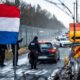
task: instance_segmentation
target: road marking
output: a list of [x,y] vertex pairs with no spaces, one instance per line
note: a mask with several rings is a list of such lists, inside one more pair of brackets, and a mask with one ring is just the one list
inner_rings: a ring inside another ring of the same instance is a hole
[[1,74],[6,73],[10,71],[11,71],[12,66],[11,68],[11,66],[7,66],[3,68],[1,68],[0,73],[3,73]]
[[52,73],[48,78],[48,80],[54,80],[54,76],[55,76],[57,72],[59,72],[60,69],[55,69]]
[[28,70],[24,73],[26,74],[30,74],[41,75],[45,74],[49,71],[44,69],[42,70]]

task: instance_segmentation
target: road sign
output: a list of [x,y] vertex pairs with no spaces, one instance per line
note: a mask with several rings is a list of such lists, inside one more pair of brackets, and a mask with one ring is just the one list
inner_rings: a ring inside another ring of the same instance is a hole
[[[69,40],[72,42],[74,42],[75,39],[75,42],[80,42],[80,23],[75,23],[77,24],[71,23],[70,24],[70,28],[69,35]],[[75,27],[75,28],[74,29],[74,27]],[[75,31],[74,32],[74,30],[75,30]]]

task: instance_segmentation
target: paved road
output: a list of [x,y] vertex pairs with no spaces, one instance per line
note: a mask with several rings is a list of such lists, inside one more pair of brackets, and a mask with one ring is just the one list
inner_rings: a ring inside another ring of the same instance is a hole
[[[70,48],[59,48],[60,54],[60,56],[61,60],[56,64],[48,64],[50,63],[46,64],[47,63],[43,64],[39,64],[38,66],[38,70],[31,70],[29,69],[30,67],[27,56],[27,54],[24,55],[20,57],[19,61],[19,65],[21,65],[17,67],[17,72],[16,70],[18,78],[23,75],[22,72],[28,73],[31,74],[43,75],[47,77],[49,77],[55,69],[56,69],[63,66],[63,60],[64,56],[69,54],[70,50]],[[3,68],[0,68],[0,80],[14,80],[14,68],[12,66],[12,61],[8,61],[10,62],[4,62],[8,65]],[[27,75],[27,77],[28,77],[28,76]],[[28,80],[28,79],[27,78],[27,80]]]

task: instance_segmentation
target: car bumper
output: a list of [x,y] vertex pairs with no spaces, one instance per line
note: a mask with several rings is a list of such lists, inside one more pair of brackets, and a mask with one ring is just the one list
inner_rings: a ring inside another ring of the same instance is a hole
[[55,53],[54,55],[48,56],[38,56],[38,60],[54,60],[55,58]]

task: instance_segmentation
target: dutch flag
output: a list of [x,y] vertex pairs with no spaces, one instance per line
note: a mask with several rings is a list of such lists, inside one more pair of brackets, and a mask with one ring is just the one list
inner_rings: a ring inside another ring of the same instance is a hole
[[20,10],[15,6],[4,4],[0,4],[0,44],[15,44],[17,42],[18,38],[19,29],[20,21]]

